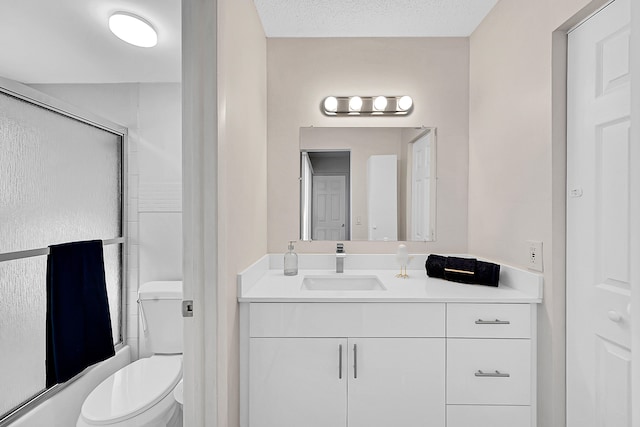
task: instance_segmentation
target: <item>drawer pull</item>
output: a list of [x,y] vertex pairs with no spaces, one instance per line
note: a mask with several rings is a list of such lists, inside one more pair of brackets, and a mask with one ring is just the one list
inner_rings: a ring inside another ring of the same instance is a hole
[[477,377],[498,377],[503,378],[510,377],[510,373],[501,373],[501,372],[497,370],[493,372],[484,372],[480,370],[479,370],[473,374]]
[[342,379],[342,346],[340,343],[339,348],[339,379]]
[[479,319],[475,321],[475,324],[484,325],[504,324],[510,324],[510,321],[501,320],[497,319],[493,320],[485,320]]

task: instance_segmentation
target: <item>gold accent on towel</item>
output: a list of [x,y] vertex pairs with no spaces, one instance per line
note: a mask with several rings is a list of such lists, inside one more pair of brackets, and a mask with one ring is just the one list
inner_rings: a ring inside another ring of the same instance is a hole
[[467,274],[472,275],[476,274],[472,271],[460,270],[457,269],[445,268],[444,271],[449,272]]

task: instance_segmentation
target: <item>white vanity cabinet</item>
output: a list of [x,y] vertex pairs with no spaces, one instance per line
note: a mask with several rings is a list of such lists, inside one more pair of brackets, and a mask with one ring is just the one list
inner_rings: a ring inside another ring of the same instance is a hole
[[445,381],[445,304],[405,303],[257,303],[249,306],[248,422],[250,427],[341,427],[387,427],[391,425],[445,427],[445,397],[443,392]]
[[526,303],[394,302],[254,302],[241,305],[244,342],[241,346],[243,369],[242,427],[383,427],[394,426],[413,427],[535,427],[536,357],[535,305]]
[[535,367],[535,339],[535,306],[528,304],[451,304],[447,305],[447,427],[530,427],[535,426]]

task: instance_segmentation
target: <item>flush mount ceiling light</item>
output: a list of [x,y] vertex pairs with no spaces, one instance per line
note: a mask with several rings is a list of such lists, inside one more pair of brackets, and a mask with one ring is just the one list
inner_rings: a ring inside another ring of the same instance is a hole
[[324,114],[330,116],[348,115],[352,116],[365,115],[385,115],[389,116],[398,115],[408,115],[413,109],[413,99],[409,96],[328,96],[323,101],[321,105],[321,109]]
[[144,19],[133,14],[125,12],[116,12],[109,17],[109,27],[113,34],[122,40],[130,44],[141,47],[154,47],[157,43],[157,34],[154,28]]

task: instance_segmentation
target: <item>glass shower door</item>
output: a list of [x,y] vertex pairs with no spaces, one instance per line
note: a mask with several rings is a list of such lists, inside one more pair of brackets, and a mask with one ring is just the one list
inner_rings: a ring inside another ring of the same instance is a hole
[[[43,99],[48,98],[16,83],[0,80],[0,384],[0,421],[5,414],[45,390],[46,318],[46,281],[47,249],[49,245],[84,240],[103,240],[107,243],[104,247],[105,267],[114,343],[121,342],[124,231],[123,227],[124,157],[126,130],[118,127],[110,128],[32,99],[34,93]],[[16,87],[23,93],[15,94]]]

